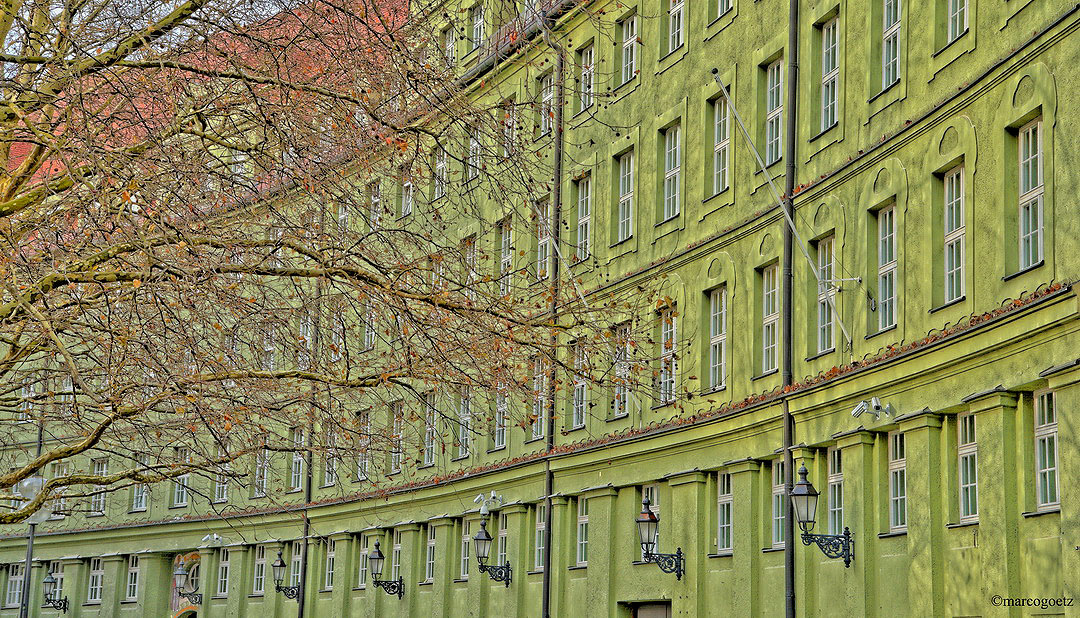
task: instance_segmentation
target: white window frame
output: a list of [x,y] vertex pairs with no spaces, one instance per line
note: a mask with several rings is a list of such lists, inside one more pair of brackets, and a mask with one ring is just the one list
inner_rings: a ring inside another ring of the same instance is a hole
[[447,172],[448,166],[447,153],[445,149],[441,147],[437,147],[434,158],[433,191],[433,199],[439,199],[445,196],[448,182]]
[[[228,502],[229,496],[229,475],[231,471],[231,463],[227,461],[221,464],[222,471],[215,475],[214,484],[214,491],[213,502],[220,503]],[[225,450],[219,447],[218,452],[218,457],[221,458],[226,456]]]
[[727,332],[726,328],[727,316],[727,286],[722,286],[712,290],[709,294],[709,385],[711,390],[719,390],[726,387],[726,348]]
[[618,156],[618,167],[619,173],[618,188],[619,194],[617,226],[617,242],[625,241],[633,235],[634,197],[634,154],[632,150]]
[[548,73],[539,78],[540,107],[540,132],[541,136],[551,133],[553,126],[554,83],[552,74]]
[[966,32],[968,28],[968,4],[967,0],[947,0],[947,34],[949,43],[953,42]]
[[508,411],[508,394],[501,388],[496,390],[495,401],[495,415],[492,439],[493,443],[493,449],[503,449],[506,445],[506,435]]
[[960,165],[947,172],[943,178],[944,204],[943,220],[944,240],[943,254],[944,276],[944,300],[947,304],[965,296],[965,278],[964,274],[965,254],[964,184],[964,166]]
[[413,212],[414,196],[414,184],[409,180],[405,180],[402,185],[402,193],[401,216],[404,217],[409,215]]
[[785,546],[785,523],[787,512],[788,497],[784,480],[784,468],[785,462],[781,460],[774,460],[771,465],[772,483],[772,490],[771,494],[772,502],[772,530],[771,539],[773,548],[781,548]]
[[422,461],[424,466],[434,465],[435,461],[436,414],[436,409],[435,395],[432,391],[424,395],[425,418],[424,425],[424,437]]
[[724,554],[733,552],[733,502],[732,479],[731,474],[722,472],[717,474],[717,553]]
[[681,186],[681,124],[676,124],[664,130],[664,169],[663,192],[663,221],[679,216],[680,210]]
[[484,8],[482,4],[477,4],[471,8],[469,12],[471,28],[471,39],[470,37],[471,52],[478,49],[484,44],[485,29]]
[[614,382],[612,412],[613,418],[620,418],[629,415],[630,380],[631,376],[630,345],[630,324],[622,324],[615,327],[613,363]]
[[538,281],[547,279],[549,275],[552,250],[551,252],[552,240],[550,227],[551,213],[551,202],[548,197],[535,203],[537,214],[536,232],[537,238],[536,265],[536,277]]
[[473,541],[471,534],[471,522],[467,520],[462,520],[461,529],[462,532],[459,559],[460,557],[460,567],[459,578],[466,581],[469,577],[469,572],[471,548]]
[[638,42],[637,23],[638,15],[632,15],[619,22],[620,40],[620,66],[621,80],[620,85],[631,81],[637,74],[636,59],[637,61],[636,46]]
[[424,582],[434,582],[437,545],[437,527],[431,524],[427,525],[427,534],[425,564],[425,573]]
[[877,303],[878,325],[878,330],[883,331],[897,325],[897,303],[898,299],[897,280],[898,262],[896,246],[896,212],[895,205],[890,205],[876,212],[877,234],[877,263],[878,295]]
[[717,194],[727,189],[729,185],[730,145],[730,112],[726,99],[719,97],[713,101],[713,193]]
[[732,6],[731,0],[717,0],[716,7],[717,5],[717,11],[714,17],[718,18],[722,16],[726,13],[731,10]]
[[371,419],[371,410],[367,409],[359,412],[359,429],[361,433],[361,437],[359,443],[359,450],[356,460],[356,471],[355,480],[360,481],[367,480],[369,472],[370,452],[372,442]]
[[369,224],[372,231],[378,230],[380,226],[382,216],[381,195],[381,186],[377,181],[368,185],[369,199]]
[[[131,512],[137,512],[146,511],[148,508],[148,500],[149,488],[147,484],[143,483],[137,483],[132,486],[132,495]],[[140,459],[139,464],[144,468],[149,465],[149,460],[144,457]]]
[[837,447],[829,447],[826,452],[827,460],[827,513],[828,533],[834,535],[842,535],[844,528],[844,503],[843,451]]
[[584,111],[592,107],[594,98],[595,78],[595,68],[594,64],[595,54],[595,48],[592,44],[580,50],[580,74],[579,83],[580,111]]
[[449,68],[456,66],[456,33],[453,26],[449,26],[442,31],[442,38],[441,43],[443,58]]
[[357,588],[363,589],[366,588],[369,569],[369,560],[370,550],[368,545],[369,541],[365,536],[361,535],[360,540],[360,545]]
[[516,144],[517,122],[518,111],[516,106],[512,100],[508,100],[503,104],[504,114],[502,129],[503,154],[508,157],[516,152]]
[[668,42],[667,53],[672,53],[683,45],[684,41],[684,0],[669,0],[668,17]]
[[59,560],[55,560],[48,563],[48,572],[53,575],[56,582],[54,598],[64,598],[64,563]]
[[103,559],[99,557],[89,559],[86,603],[100,604],[102,600],[102,596],[104,575]]
[[[61,487],[56,490],[55,496],[52,502],[50,519],[64,519],[68,513],[66,495],[67,487]],[[57,461],[50,464],[50,475],[52,479],[62,478],[71,474],[72,463],[65,461]],[[92,510],[90,514],[95,515],[98,514]]]
[[392,426],[390,464],[390,474],[401,472],[402,457],[403,427],[403,402],[399,401],[395,401],[390,404],[390,409]]
[[296,491],[302,489],[305,460],[303,450],[305,443],[305,436],[302,428],[293,428],[290,433],[290,440],[294,449],[290,463],[290,476],[289,491]]
[[835,263],[835,235],[830,235],[819,240],[817,244],[817,272],[819,280],[817,292],[817,352],[822,353],[834,349],[835,343],[834,316],[832,309],[832,301],[835,296],[835,288],[832,283],[834,277]]
[[677,371],[677,357],[678,353],[677,346],[677,313],[673,307],[668,307],[660,312],[660,345],[659,356],[660,360],[659,383],[659,403],[664,404],[674,402],[676,395]]
[[975,414],[969,412],[957,414],[957,444],[959,509],[960,523],[978,522],[978,454],[977,431],[977,418]]
[[[188,506],[189,500],[189,488],[188,483],[190,476],[189,472],[174,477],[173,486],[172,502],[171,506],[176,507],[184,507]],[[181,447],[176,449],[176,455],[179,462],[186,463],[189,458],[188,452],[186,448]]]
[[218,573],[216,591],[216,596],[221,597],[227,596],[229,592],[229,585],[230,567],[231,551],[227,548],[222,548],[219,550]]
[[466,164],[466,182],[472,181],[479,177],[480,173],[482,155],[479,128],[475,127],[469,128],[468,143],[468,152]]
[[508,527],[508,515],[500,513],[498,515],[498,529],[496,547],[497,554],[496,557],[496,564],[501,565],[506,563],[507,559]]
[[504,296],[509,294],[513,264],[513,234],[511,224],[511,219],[508,217],[498,223],[499,241],[499,293]]
[[575,373],[574,377],[572,401],[571,429],[583,428],[585,425],[589,399],[588,364],[587,350],[583,341],[578,341],[573,347]]
[[534,570],[541,571],[545,569],[545,541],[546,519],[546,503],[542,502],[536,505],[535,512],[534,555]]
[[822,53],[821,104],[821,123],[820,130],[825,131],[838,123],[838,102],[840,63],[839,50],[839,35],[838,31],[839,17],[834,17],[821,26]]
[[323,590],[332,590],[334,585],[334,581],[336,562],[336,539],[326,539],[326,549],[324,565],[323,582]]
[[22,593],[22,589],[25,577],[25,565],[22,563],[12,563],[8,565],[8,579],[6,593],[5,606],[10,607],[19,607],[21,603]]
[[252,582],[252,595],[262,595],[265,593],[266,557],[266,545],[256,545],[254,548],[253,577]]
[[761,272],[762,292],[762,374],[768,373],[777,369],[779,342],[779,324],[780,320],[779,305],[779,265],[774,263],[763,268]]
[[903,531],[907,529],[906,490],[906,438],[904,432],[891,432],[887,435],[888,443],[889,503],[889,520],[890,532]]
[[1019,248],[1019,266],[1021,270],[1033,267],[1043,260],[1043,205],[1044,191],[1042,157],[1042,118],[1038,117],[1019,129],[1017,139],[1019,168],[1019,222],[1018,226]]
[[591,175],[587,175],[576,182],[577,188],[577,245],[575,256],[578,262],[586,260],[590,257],[590,243],[592,191]]
[[391,579],[395,580],[400,577],[402,548],[402,532],[395,530],[393,533],[393,537],[391,561]]
[[461,387],[459,394],[458,421],[458,447],[457,458],[468,458],[471,452],[472,425],[471,402],[471,390],[467,387]]
[[254,478],[253,481],[253,497],[266,497],[268,480],[270,470],[269,459],[269,452],[264,447],[256,453]]
[[588,498],[580,497],[577,500],[576,548],[576,566],[583,567],[588,565],[588,545],[589,523]]
[[765,165],[771,165],[782,158],[783,138],[782,133],[783,127],[784,93],[783,65],[781,58],[774,61],[765,67],[766,74],[765,139]]
[[902,11],[901,0],[882,0],[883,4],[882,15],[882,39],[881,50],[882,76],[881,91],[900,80],[900,33],[902,18]]
[[[641,491],[643,500],[647,498],[649,501],[649,510],[656,516],[658,520],[661,520],[661,512],[660,485],[655,483],[642,486]],[[655,539],[655,544],[652,549],[652,553],[662,553],[661,546],[662,531],[658,523]],[[641,548],[641,559],[644,560],[644,548]]]
[[533,398],[533,418],[531,437],[534,441],[546,437],[548,406],[548,365],[542,357],[534,359],[532,392]]
[[1045,390],[1034,393],[1035,408],[1034,412],[1035,460],[1036,502],[1038,511],[1056,510],[1060,509],[1060,502],[1058,466],[1058,430],[1056,396],[1054,391]]
[[294,541],[291,546],[290,557],[289,582],[291,586],[296,586],[300,584],[303,555],[303,541]]

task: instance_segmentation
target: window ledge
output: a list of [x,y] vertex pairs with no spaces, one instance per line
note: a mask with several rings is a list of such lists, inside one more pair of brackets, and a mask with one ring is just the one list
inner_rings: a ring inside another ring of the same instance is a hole
[[503,446],[492,448],[487,450],[488,455],[489,454],[505,450],[506,446],[504,444]]
[[609,249],[612,248],[618,247],[618,246],[626,243],[633,239],[633,235],[632,234],[626,238],[609,245]]
[[1004,276],[1002,277],[1002,281],[1007,281],[1036,269],[1044,265],[1045,260],[1039,260],[1039,261],[1025,268]]
[[[638,69],[632,78],[616,86],[614,90],[613,89],[613,94],[620,93],[618,92],[631,84],[636,84],[638,80],[638,74],[640,73],[640,69]],[[619,67],[619,71],[621,72],[621,67]],[[629,89],[626,91],[629,92]]]
[[291,488],[284,492],[286,495],[291,494],[300,493],[303,489],[299,487],[296,488]]
[[808,143],[811,143],[821,138],[839,126],[839,119],[833,123],[833,124],[826,128],[820,131],[808,139]]
[[422,470],[430,468],[432,468],[436,465],[433,463],[429,463],[431,464],[425,464],[417,467],[418,470]]
[[944,526],[948,529],[955,529],[967,527],[972,526],[977,526],[980,522],[977,520],[970,521],[966,521],[955,523],[949,523]]
[[903,78],[898,78],[897,80],[881,89],[879,92],[871,96],[867,101],[867,103],[871,103],[900,84]]
[[681,51],[686,51],[686,46],[685,42],[679,44],[680,45],[673,49],[668,51],[657,60],[658,65],[663,63],[670,58],[675,54]]
[[572,565],[567,568],[568,571],[583,570],[587,569],[587,565]]
[[718,558],[733,557],[733,551],[728,550],[721,552],[717,553],[707,554],[707,558]]
[[928,310],[928,313],[934,313],[941,310],[951,306],[962,302],[966,299],[966,295],[962,295],[955,299],[942,304],[932,308]]
[[778,546],[762,548],[762,553],[767,553],[782,552],[786,549],[782,544]]
[[719,393],[726,391],[726,383],[724,385],[702,389],[699,394],[701,396],[706,396]]
[[532,443],[539,442],[543,441],[545,437],[544,436],[540,436],[538,437],[533,437],[527,440],[525,440],[523,444],[527,445]]
[[452,580],[452,583],[468,583],[469,579],[467,578],[458,578]]
[[617,416],[611,416],[605,419],[607,422],[611,422],[625,419],[629,417],[629,413],[624,413]]
[[428,580],[430,581],[424,581],[418,582],[417,586],[433,586],[433,581]]
[[947,50],[965,37],[970,31],[970,27],[968,27],[955,38],[947,43],[939,49],[933,52],[931,57],[935,58],[943,53]]
[[130,514],[145,513],[147,512],[147,509],[143,508],[145,509],[136,509],[130,510],[126,513]]
[[470,458],[472,454],[468,454],[456,457],[455,457],[451,459],[451,462],[457,462],[466,460]]
[[1051,514],[1060,514],[1061,510],[1059,505],[1053,505],[1055,506],[1045,508],[1041,510],[1037,510],[1032,512],[1028,512],[1022,513],[1022,517],[1029,518],[1036,517]]
[[675,405],[675,400],[669,401],[664,402],[651,406],[650,411],[657,411],[667,407]]
[[176,509],[183,509],[188,507],[188,505],[187,504],[183,504],[181,505],[171,505],[167,508],[171,510]]
[[254,598],[261,599],[265,597],[265,593],[252,593],[248,595],[248,598]]
[[821,351],[805,358],[804,361],[809,362],[828,355],[834,353],[836,350],[834,346],[826,350]]
[[535,570],[530,570],[525,573],[528,575],[534,575],[541,574],[545,571],[542,569],[539,569]]
[[567,435],[574,432],[581,431],[585,429],[585,425],[578,426],[565,429],[562,432],[563,435]]
[[776,368],[764,373],[756,375],[751,377],[751,380],[754,381],[773,375],[779,373],[779,370]]
[[662,226],[673,221],[678,220],[681,215],[681,212],[662,220],[655,224],[654,225],[654,229]]
[[879,336],[879,335],[893,331],[897,329],[897,324],[893,324],[893,325],[884,329],[879,330],[873,333],[867,335],[863,338],[866,340]]
[[877,535],[879,539],[889,538],[902,536],[906,536],[908,533],[906,529],[880,533]]

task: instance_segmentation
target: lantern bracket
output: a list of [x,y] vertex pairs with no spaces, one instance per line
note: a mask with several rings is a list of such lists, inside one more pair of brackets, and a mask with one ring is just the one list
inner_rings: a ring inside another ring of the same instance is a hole
[[680,547],[672,554],[650,552],[648,549],[644,549],[643,561],[647,563],[650,562],[657,564],[661,571],[667,573],[675,573],[679,581],[685,572],[685,558]]
[[804,545],[816,544],[827,558],[843,558],[846,568],[849,568],[854,558],[854,540],[849,528],[845,527],[843,534],[837,535],[812,534],[804,532],[801,537]]
[[404,587],[403,578],[400,577],[396,580],[380,580],[376,578],[373,579],[373,585],[380,587],[388,594],[392,595],[396,594],[400,599],[403,598],[404,592]]
[[504,582],[506,587],[509,587],[512,579],[512,570],[509,560],[503,565],[487,565],[485,560],[478,560],[478,568],[481,573],[487,573],[491,580],[498,582]]

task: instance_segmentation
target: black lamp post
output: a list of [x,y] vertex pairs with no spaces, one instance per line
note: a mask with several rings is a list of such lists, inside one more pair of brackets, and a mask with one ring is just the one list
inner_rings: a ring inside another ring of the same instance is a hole
[[503,581],[508,588],[512,579],[512,570],[509,560],[503,565],[487,565],[486,563],[489,557],[492,543],[492,538],[486,529],[486,519],[480,523],[480,529],[474,538],[475,550],[479,570],[482,574],[486,572],[493,581]]
[[685,570],[685,559],[680,547],[674,554],[655,553],[656,541],[658,531],[659,519],[655,513],[650,509],[650,503],[647,497],[643,499],[642,511],[636,521],[643,553],[643,562],[654,562],[664,573],[675,573],[679,581]]
[[807,479],[807,470],[805,465],[801,465],[799,470],[800,480],[796,483],[791,492],[791,497],[797,520],[802,532],[802,542],[806,545],[817,544],[823,553],[830,558],[843,558],[845,567],[849,567],[854,557],[854,541],[849,529],[845,526],[843,534],[837,535],[810,534],[814,526],[819,493]]
[[193,591],[185,591],[188,582],[189,574],[182,561],[177,567],[173,573],[174,581],[174,587],[180,597],[186,599],[193,604],[197,605],[201,605],[203,598],[203,594]]
[[69,606],[69,602],[66,596],[63,599],[57,598],[57,590],[58,581],[50,570],[43,581],[44,605],[61,611],[66,614]]
[[400,576],[397,580],[380,580],[385,562],[385,558],[380,549],[380,542],[376,540],[374,550],[369,556],[368,561],[369,568],[371,572],[373,584],[382,588],[388,594],[397,594],[399,599],[403,598],[404,592],[404,587],[403,580]]
[[282,593],[287,599],[297,599],[300,591],[300,585],[290,586],[283,586],[282,582],[284,578],[286,566],[280,550],[277,555],[277,559],[271,564],[276,591]]

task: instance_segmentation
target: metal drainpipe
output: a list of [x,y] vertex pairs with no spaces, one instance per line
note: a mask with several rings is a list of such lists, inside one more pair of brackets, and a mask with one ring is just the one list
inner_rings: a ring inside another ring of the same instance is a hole
[[[544,40],[556,52],[554,106],[553,182],[551,198],[552,210],[549,226],[550,239],[554,247],[558,247],[561,239],[561,211],[562,193],[561,188],[565,95],[565,48],[551,36],[549,25],[545,18],[543,29]],[[549,457],[545,457],[545,537],[542,602],[542,618],[549,618],[551,604],[552,506],[552,495],[554,491],[554,480]],[[546,449],[550,456],[554,446],[555,422],[555,363],[551,363],[551,369],[548,375],[548,406],[546,436]],[[552,294],[550,311],[553,322],[556,318],[558,303],[560,263],[560,251],[552,251],[550,257],[550,274],[552,285]],[[557,349],[557,335],[553,334],[551,340],[553,350]]]
[[[785,191],[783,207],[794,221],[793,197],[796,184],[796,123],[798,75],[798,27],[799,21],[798,0],[789,0],[789,25],[787,51],[788,65],[785,118]],[[793,282],[793,234],[789,225],[783,225],[782,304],[782,384],[785,388],[793,384],[793,333],[792,324]],[[795,618],[796,597],[795,592],[795,526],[793,505],[790,500],[785,500],[786,512],[784,523],[785,549],[784,555],[785,571],[786,617]],[[788,399],[785,395],[783,402],[784,483],[786,496],[791,494],[794,476],[792,447],[794,439],[794,419],[791,413]]]

